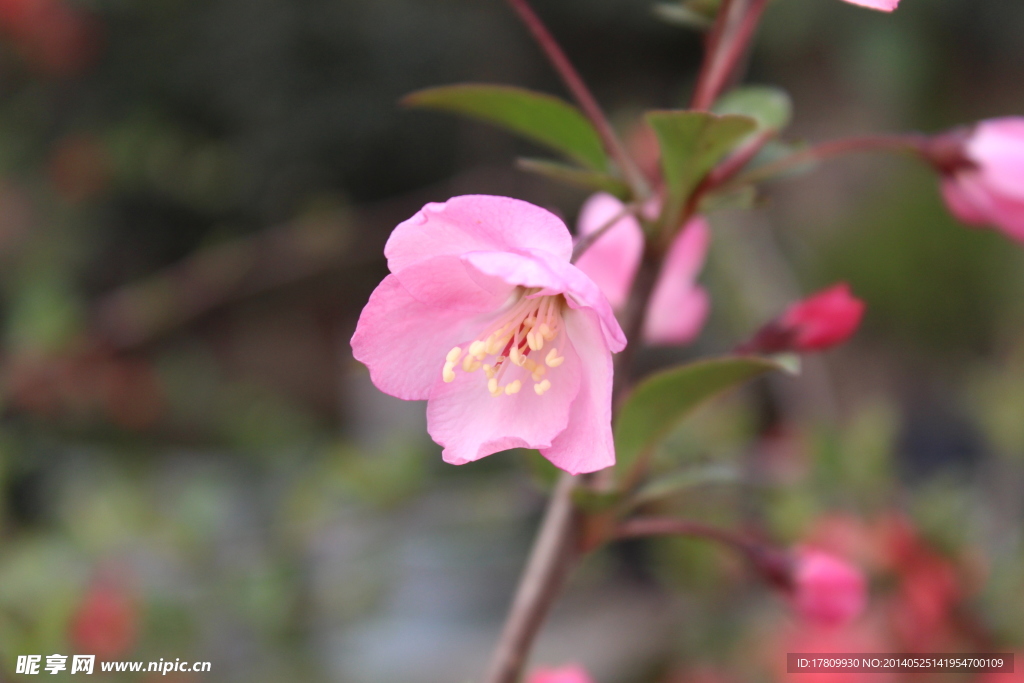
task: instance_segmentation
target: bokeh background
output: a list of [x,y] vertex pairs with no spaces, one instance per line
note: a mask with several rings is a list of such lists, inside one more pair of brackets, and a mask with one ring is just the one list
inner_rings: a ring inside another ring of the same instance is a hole
[[[162,680],[451,683],[480,676],[544,502],[547,472],[522,453],[505,453],[459,468],[444,465],[425,432],[423,409],[377,393],[347,345],[359,312],[386,269],[381,250],[391,229],[425,203],[467,193],[507,194],[547,206],[572,222],[585,195],[518,172],[513,161],[539,151],[496,130],[398,106],[399,97],[419,88],[462,81],[499,82],[565,94],[510,10],[496,0],[0,0],[0,681],[13,680],[17,654],[94,653],[101,659],[211,660],[211,674],[169,675]],[[713,215],[714,245],[703,277],[715,304],[707,330],[691,348],[640,354],[641,368],[725,352],[794,299],[843,279],[869,304],[865,326],[849,346],[808,362],[799,378],[773,378],[706,407],[662,449],[659,468],[692,468],[703,483],[660,509],[757,531],[782,543],[815,543],[858,562],[872,578],[871,610],[848,629],[821,631],[803,623],[733,555],[703,542],[658,540],[620,545],[591,557],[573,579],[535,650],[538,663],[583,662],[600,683],[779,681],[785,651],[1021,651],[1024,638],[1024,248],[992,231],[967,229],[946,215],[932,174],[909,159],[869,155],[840,160],[766,190],[756,212]],[[771,7],[750,64],[748,81],[786,87],[797,104],[790,138],[812,140],[873,131],[938,130],[995,115],[1024,114],[1024,5],[1016,0],[906,0],[893,16],[866,11],[834,0],[779,0]],[[700,56],[699,35],[657,19],[648,0],[537,0],[537,6],[621,129],[628,134],[643,108],[683,106]],[[122,672],[116,680],[157,680]]]

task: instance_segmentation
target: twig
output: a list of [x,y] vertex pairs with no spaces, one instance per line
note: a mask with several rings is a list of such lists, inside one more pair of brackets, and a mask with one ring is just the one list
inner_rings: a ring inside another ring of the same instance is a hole
[[526,0],[507,0],[531,33],[587,117],[595,128],[611,158],[617,163],[635,196],[642,199],[650,195],[649,185],[628,153],[591,92],[553,36]]
[[731,189],[743,185],[751,184],[765,180],[792,167],[852,152],[863,152],[879,150],[892,150],[927,155],[927,145],[929,140],[926,136],[914,134],[878,135],[846,138],[825,142],[797,152],[771,163],[765,165],[737,177],[725,186]]
[[638,209],[633,205],[625,205],[622,210],[596,230],[591,233],[581,237],[574,247],[570,261],[575,264],[583,254],[598,240],[621,220]]
[[550,499],[544,519],[519,585],[497,646],[492,657],[485,683],[517,683],[526,660],[531,645],[552,604],[573,560],[578,532],[578,517],[572,503],[572,493],[576,482],[573,476],[563,472]]

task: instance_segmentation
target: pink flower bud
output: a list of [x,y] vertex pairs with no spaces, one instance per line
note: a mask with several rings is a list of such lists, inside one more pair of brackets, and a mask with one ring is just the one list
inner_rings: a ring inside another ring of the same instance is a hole
[[817,550],[805,548],[798,551],[793,572],[793,599],[796,610],[805,618],[823,625],[836,626],[849,622],[864,610],[867,600],[865,579],[859,570],[835,556]]
[[[981,122],[966,134],[956,132],[936,138],[928,151],[932,160],[944,175],[942,190],[947,206],[953,214],[966,223],[973,225],[993,225],[1014,239],[1024,243],[1024,117],[1005,117]],[[952,146],[952,158],[959,163],[948,163]]]
[[537,669],[528,677],[528,683],[592,683],[591,679],[585,670],[580,665],[569,665],[555,669]]
[[787,351],[807,352],[824,350],[844,342],[855,332],[859,325],[865,309],[865,304],[850,293],[847,283],[840,283],[807,298],[791,306],[784,314],[761,329],[753,339],[738,349],[743,352],[775,353]]

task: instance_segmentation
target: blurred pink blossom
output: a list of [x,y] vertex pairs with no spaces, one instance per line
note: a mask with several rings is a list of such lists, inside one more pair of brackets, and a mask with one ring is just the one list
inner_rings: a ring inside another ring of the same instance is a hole
[[833,555],[811,548],[803,548],[797,551],[793,577],[793,599],[796,610],[805,618],[820,625],[835,626],[845,624],[860,615],[866,607],[867,597],[866,583],[862,572],[847,562]]
[[[710,232],[705,220],[699,217],[690,221],[671,244],[649,304],[643,330],[644,340],[651,344],[674,345],[689,342],[699,334],[709,311],[708,293],[695,282],[704,262],[710,241]],[[642,229],[635,216],[625,215],[589,247],[576,264],[598,284],[616,310],[624,308],[641,260],[644,244]],[[590,235],[622,213],[625,205],[610,194],[599,193],[590,197],[581,209],[578,225],[579,236]]]
[[509,448],[536,448],[555,465],[571,473],[593,472],[615,463],[611,426],[612,354],[625,348],[626,340],[605,295],[587,275],[569,262],[573,246],[567,227],[552,213],[521,200],[490,196],[460,196],[439,204],[430,204],[395,228],[384,249],[391,274],[376,288],[361,315],[351,343],[355,357],[369,368],[372,381],[384,392],[405,400],[427,400],[428,430],[450,464],[463,464]]
[[947,170],[942,186],[944,198],[951,212],[961,220],[972,225],[995,225],[1013,239],[1024,242],[1024,117],[1006,117],[980,122],[961,142],[959,153],[962,162]]
[[864,7],[883,11],[890,12],[896,9],[900,0],[844,0],[847,2]]
[[559,668],[547,669],[537,669],[527,678],[527,683],[593,683],[585,669],[578,665],[567,665]]

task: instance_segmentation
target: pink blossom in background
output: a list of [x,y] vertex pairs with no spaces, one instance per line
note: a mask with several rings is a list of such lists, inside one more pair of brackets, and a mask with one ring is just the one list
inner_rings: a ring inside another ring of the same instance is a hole
[[882,11],[890,12],[896,9],[900,0],[845,0],[846,2],[860,6]]
[[[645,341],[652,344],[673,345],[689,342],[700,333],[709,311],[708,293],[695,282],[704,263],[710,240],[710,232],[704,218],[697,218],[690,221],[671,246],[649,304],[643,331]],[[625,216],[589,247],[577,261],[577,266],[591,277],[600,287],[616,311],[624,308],[641,260],[644,244],[642,229],[634,216]],[[581,209],[577,230],[581,236],[592,234],[620,214],[625,206],[612,195],[600,193],[590,197]]]
[[351,342],[355,358],[368,366],[373,383],[384,392],[405,400],[427,400],[428,430],[450,464],[463,464],[509,448],[536,448],[557,467],[575,474],[599,470],[614,464],[611,418],[612,354],[625,348],[626,340],[605,295],[583,271],[569,263],[573,245],[567,226],[550,212],[517,199],[480,195],[455,197],[442,204],[429,204],[394,230],[384,250],[391,274],[375,289],[361,315]]
[[527,678],[527,683],[593,683],[585,669],[578,665],[568,665],[563,667],[551,669],[537,669]]
[[865,310],[865,304],[851,294],[849,286],[845,283],[840,283],[807,298],[789,307],[780,317],[764,326],[749,342],[739,348],[743,352],[776,353],[790,351],[800,352],[821,351],[843,343],[852,336],[859,326]]
[[833,626],[845,624],[860,615],[865,610],[867,599],[866,582],[861,571],[838,557],[815,549],[804,548],[797,551],[793,573],[793,598],[795,609],[805,618],[820,625]]
[[950,211],[964,222],[973,225],[994,225],[1013,239],[1024,242],[1024,117],[1006,117],[980,122],[967,137],[961,150],[965,163],[958,164],[946,172],[942,185],[943,195]]

